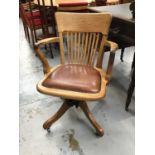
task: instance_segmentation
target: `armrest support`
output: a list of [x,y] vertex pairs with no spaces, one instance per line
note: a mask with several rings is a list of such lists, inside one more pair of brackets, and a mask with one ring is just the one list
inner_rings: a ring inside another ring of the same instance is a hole
[[49,38],[43,39],[39,41],[36,43],[35,44],[35,51],[37,55],[41,61],[43,66],[43,70],[44,74],[48,73],[50,71],[51,67],[49,65],[48,61],[43,53],[39,47],[41,45],[43,45],[51,43],[59,42],[59,37],[52,37],[54,38]]
[[107,68],[106,75],[107,80],[109,83],[112,73],[113,65],[114,63],[115,53],[118,48],[118,44],[114,43],[115,42],[109,41],[107,39],[106,43],[107,44],[105,45],[110,47],[110,54]]
[[110,52],[114,52],[115,54],[115,52],[118,48],[118,44],[114,42],[110,41],[107,40],[105,44],[106,46],[110,47]]
[[44,74],[48,73],[50,71],[51,67],[49,65],[48,61],[43,53],[40,49],[40,48],[36,46],[35,49],[35,51],[37,55],[41,61],[43,66],[43,70]]

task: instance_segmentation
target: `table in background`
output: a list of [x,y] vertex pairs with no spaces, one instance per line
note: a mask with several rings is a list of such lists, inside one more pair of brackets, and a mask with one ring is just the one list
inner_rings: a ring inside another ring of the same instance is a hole
[[[84,2],[90,3],[94,1],[92,0],[52,0],[53,4],[53,6],[57,6],[58,8],[59,4],[61,4],[64,3],[62,4],[69,3],[73,3],[71,4],[75,3],[79,3]],[[51,6],[51,0],[43,0],[45,1],[45,5],[47,6]],[[38,4],[38,1],[36,0],[33,1],[35,2],[33,3]],[[42,0],[40,0],[40,6],[42,4]]]
[[135,44],[135,21],[133,18],[132,11],[131,13],[130,7],[131,3],[125,3],[127,4],[114,5],[106,6],[92,7],[88,7],[89,11],[92,12],[108,12],[112,13],[112,22],[110,28],[109,36],[109,40],[111,40],[117,43],[122,50],[121,55],[121,59],[123,62],[123,57],[124,49],[127,47],[134,46]]

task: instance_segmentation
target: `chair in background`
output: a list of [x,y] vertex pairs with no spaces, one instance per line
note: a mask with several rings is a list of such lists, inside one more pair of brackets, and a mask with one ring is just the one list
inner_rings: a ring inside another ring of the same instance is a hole
[[[48,5],[45,0],[36,0],[37,4],[38,7],[41,14],[41,20],[43,21],[42,25],[43,35],[38,39],[40,40],[51,37],[56,37],[57,33],[56,35],[56,26],[55,17],[54,17],[56,10],[57,12],[57,7],[53,6],[53,4],[52,0],[49,0],[48,3]],[[51,44],[48,45],[51,53],[51,57],[53,58],[53,54]],[[47,49],[47,45],[45,45],[46,50]]]
[[[30,31],[32,44],[33,48],[34,48],[35,41],[36,42],[43,39],[56,36],[55,22],[54,15],[55,9],[52,4],[52,0],[50,5],[48,7],[44,5],[44,0],[36,0],[38,1],[38,5],[34,4],[31,0],[27,0],[29,1],[26,3],[20,4],[20,15],[22,19],[25,33],[26,37],[30,43],[29,31]],[[51,54],[52,59],[53,57],[53,55],[50,43],[49,45],[50,50]],[[49,32],[49,28],[53,30]],[[46,50],[47,49],[47,45],[45,45]],[[50,33],[51,32],[53,33]]]
[[[40,14],[39,10],[35,7],[33,6],[35,6],[33,2],[30,1],[32,0],[29,0],[29,1],[25,3],[21,3],[19,7],[20,7],[20,16],[22,20],[23,24],[26,37],[30,43],[30,41],[31,40],[32,44],[33,48],[34,48],[34,44],[37,40],[36,30],[43,28],[41,27],[42,23]],[[29,35],[29,31],[30,29],[30,33],[31,34]],[[31,39],[30,39],[30,35],[32,35],[31,36]]]
[[[58,111],[43,124],[43,128],[49,130],[50,126],[62,116],[69,108],[73,106],[81,108],[91,123],[95,128],[98,135],[103,136],[104,132],[103,128],[99,125],[90,111],[86,102],[87,101],[98,100],[105,97],[106,91],[106,87],[107,83],[110,79],[116,50],[118,48],[117,44],[107,40],[107,37],[111,20],[112,19],[111,14],[105,13],[72,13],[56,12],[56,18],[58,29],[59,37],[45,39],[36,43],[36,50],[35,50],[43,65],[44,77],[37,85],[37,90],[42,93],[47,95],[56,96],[64,99],[64,102]],[[54,43],[55,42],[59,42],[60,46],[60,56],[61,64],[54,67],[50,67],[47,60],[44,55],[39,46],[50,43]],[[103,49],[105,45],[110,46],[111,50],[107,67],[106,71],[102,69],[102,63],[104,54]],[[64,48],[66,47],[68,56],[66,61],[65,58]],[[99,39],[100,35],[102,36],[102,40]],[[98,45],[100,45],[99,51],[98,49]]]

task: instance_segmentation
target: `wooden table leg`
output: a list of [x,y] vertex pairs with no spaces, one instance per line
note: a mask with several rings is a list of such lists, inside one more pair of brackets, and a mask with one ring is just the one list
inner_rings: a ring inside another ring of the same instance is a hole
[[133,71],[132,76],[132,77],[128,90],[127,97],[126,101],[125,110],[128,111],[128,107],[131,101],[132,96],[135,86],[135,70],[134,67],[132,73]]
[[123,63],[124,60],[123,59],[125,48],[122,48],[121,50],[121,54],[120,58]]

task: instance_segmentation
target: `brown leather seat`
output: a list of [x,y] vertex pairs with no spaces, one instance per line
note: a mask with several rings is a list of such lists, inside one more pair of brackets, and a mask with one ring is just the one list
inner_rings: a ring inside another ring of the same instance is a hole
[[73,64],[67,64],[59,67],[51,73],[43,83],[43,86],[50,88],[57,88],[61,89],[70,90],[81,92],[96,93],[100,91],[101,83],[101,76],[99,72],[95,69],[92,67],[87,65]]

